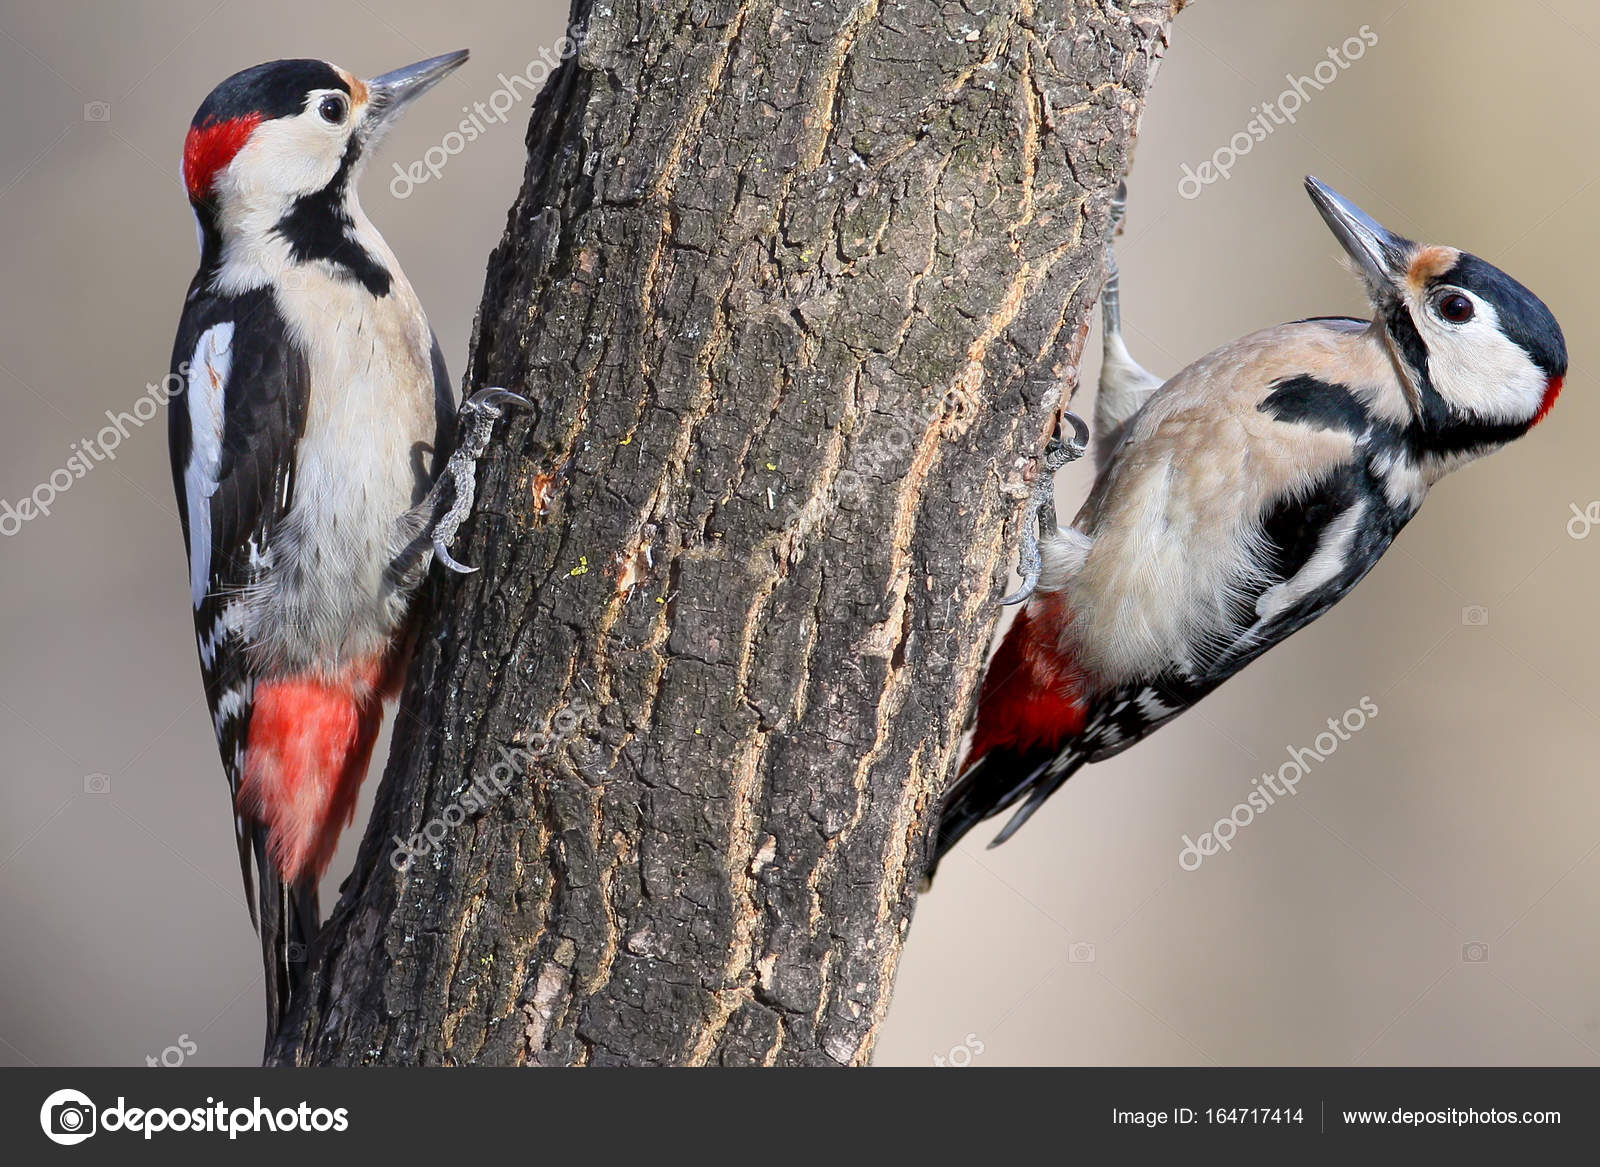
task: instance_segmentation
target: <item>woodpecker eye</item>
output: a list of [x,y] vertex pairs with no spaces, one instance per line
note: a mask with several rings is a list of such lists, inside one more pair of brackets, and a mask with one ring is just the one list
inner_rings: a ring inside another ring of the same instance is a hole
[[1471,320],[1474,314],[1474,306],[1468,297],[1458,292],[1449,292],[1440,297],[1436,303],[1437,310],[1444,319],[1452,323],[1461,324]]
[[319,116],[330,125],[337,125],[343,122],[347,113],[347,105],[343,97],[336,95],[327,95],[321,101],[318,108]]

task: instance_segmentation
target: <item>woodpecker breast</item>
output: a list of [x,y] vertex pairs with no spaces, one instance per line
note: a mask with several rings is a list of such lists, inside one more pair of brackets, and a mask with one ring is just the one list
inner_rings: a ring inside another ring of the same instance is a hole
[[297,449],[293,504],[271,548],[272,566],[250,598],[249,638],[253,651],[276,672],[339,668],[380,655],[404,618],[408,600],[386,585],[386,571],[401,549],[400,516],[423,497],[435,474],[436,391],[431,332],[408,282],[389,256],[392,285],[387,296],[374,297],[359,283],[306,266],[303,278],[280,284],[276,296],[292,336],[304,345],[311,386],[306,427]]
[[[1074,521],[1075,539],[1090,543],[1076,570],[1040,586],[1063,591],[1075,619],[1063,627],[1069,655],[1092,674],[1104,678],[1154,677],[1179,668],[1199,668],[1207,656],[1232,644],[1241,632],[1241,609],[1247,626],[1285,598],[1285,590],[1310,588],[1338,548],[1331,545],[1306,578],[1292,585],[1274,575],[1283,557],[1270,547],[1265,528],[1279,500],[1299,500],[1343,470],[1385,487],[1373,506],[1410,518],[1426,489],[1403,442],[1391,439],[1404,405],[1401,387],[1380,341],[1362,321],[1304,321],[1257,332],[1203,358],[1167,382],[1134,419],[1121,446]],[[1314,378],[1349,407],[1346,415],[1286,407],[1282,392],[1302,378]],[[1344,509],[1370,504],[1352,497]],[[1281,588],[1255,610],[1274,586]]]

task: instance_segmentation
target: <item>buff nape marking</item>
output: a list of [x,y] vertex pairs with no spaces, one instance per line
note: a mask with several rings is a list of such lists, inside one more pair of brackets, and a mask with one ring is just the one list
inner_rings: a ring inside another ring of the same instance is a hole
[[1462,254],[1457,248],[1439,245],[1424,245],[1417,248],[1410,259],[1406,274],[1406,282],[1412,291],[1419,294],[1433,281],[1445,275],[1455,267]]
[[342,68],[335,67],[335,70],[348,86],[351,98],[352,106],[359,107],[367,103],[369,99],[369,88],[365,82]]

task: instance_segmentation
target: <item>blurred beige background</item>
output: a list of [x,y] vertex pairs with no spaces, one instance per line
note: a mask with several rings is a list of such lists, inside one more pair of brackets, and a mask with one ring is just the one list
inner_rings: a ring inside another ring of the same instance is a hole
[[[1600,515],[1589,354],[1600,308],[1593,229],[1600,174],[1587,76],[1566,64],[1600,52],[1600,14],[1582,0],[1536,0],[1515,12],[1495,0],[1298,0],[1244,4],[1202,0],[1181,17],[1143,126],[1122,259],[1126,324],[1137,357],[1164,374],[1243,332],[1288,318],[1361,310],[1361,299],[1299,183],[1314,172],[1400,232],[1473,249],[1536,289],[1565,324],[1574,369],[1555,415],[1523,443],[1446,481],[1374,574],[1341,607],[1144,745],[1076,777],[1006,848],[985,852],[981,830],[951,858],[919,908],[878,1052],[880,1064],[1235,1063],[1600,1063],[1600,800],[1593,791],[1600,712],[1594,593],[1600,538],[1579,538]],[[260,1048],[258,961],[237,881],[226,800],[198,682],[160,417],[56,498],[52,512],[1,538],[0,1064],[254,1063]],[[366,75],[464,45],[474,59],[412,112],[371,164],[363,199],[427,305],[454,373],[460,370],[485,263],[520,177],[526,102],[403,200],[392,196],[393,163],[409,164],[562,32],[566,9],[552,0],[431,3],[0,2],[0,385],[0,501],[24,497],[164,373],[181,296],[194,267],[192,222],[175,174],[186,121],[209,88],[232,70],[275,56],[323,55]],[[1366,697],[1379,713],[1198,871],[1179,867],[1182,838],[1210,830],[1291,747],[1305,747]],[[1366,27],[1365,50],[1215,183],[1178,185],[1285,89]],[[1087,490],[1086,462],[1062,477],[1072,504]],[[353,831],[329,882],[349,868]]]

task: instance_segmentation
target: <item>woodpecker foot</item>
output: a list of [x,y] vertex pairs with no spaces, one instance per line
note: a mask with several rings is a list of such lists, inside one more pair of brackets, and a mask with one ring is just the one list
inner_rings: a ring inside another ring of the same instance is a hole
[[[450,553],[448,548],[471,509],[475,499],[477,462],[487,447],[494,423],[502,416],[506,405],[532,408],[532,403],[522,396],[501,387],[482,389],[462,404],[459,414],[460,429],[458,443],[434,489],[435,517],[429,532],[434,556],[443,567],[458,574],[470,574],[479,568],[461,564]],[[451,485],[451,504],[440,514],[437,509],[444,496],[439,492],[447,480]]]
[[[1058,528],[1054,504],[1054,474],[1064,466],[1082,457],[1088,448],[1089,430],[1085,422],[1070,411],[1063,410],[1057,418],[1055,430],[1045,449],[1043,468],[1034,486],[1032,496],[1024,516],[1022,538],[1018,561],[1018,571],[1024,577],[1019,591],[999,601],[1003,607],[1022,603],[1033,595],[1042,572],[1041,538],[1053,535]],[[1071,426],[1074,435],[1064,442],[1061,429],[1063,420]]]

